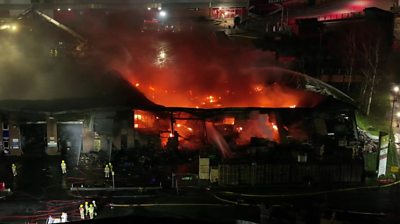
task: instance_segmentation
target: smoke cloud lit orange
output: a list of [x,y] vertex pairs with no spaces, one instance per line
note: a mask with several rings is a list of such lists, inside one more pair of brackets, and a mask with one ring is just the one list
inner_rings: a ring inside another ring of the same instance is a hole
[[186,31],[164,34],[157,33],[133,34],[127,35],[122,33],[111,40],[101,39],[94,40],[94,47],[97,58],[101,59],[111,69],[116,70],[135,88],[139,89],[150,100],[158,104],[171,107],[213,108],[230,107],[271,107],[275,108],[314,107],[324,98],[320,95],[297,87],[293,80],[293,72],[278,68],[272,52],[266,52],[249,47],[242,47],[217,37],[212,30],[203,29],[202,32]]

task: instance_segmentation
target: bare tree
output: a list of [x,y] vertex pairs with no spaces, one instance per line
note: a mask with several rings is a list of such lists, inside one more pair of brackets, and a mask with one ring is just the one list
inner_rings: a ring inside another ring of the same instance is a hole
[[378,35],[378,37],[374,37],[366,38],[360,43],[360,47],[364,66],[361,69],[362,74],[364,79],[361,97],[363,104],[363,108],[366,115],[369,115],[374,91],[376,86],[378,73],[381,60],[380,59],[381,43],[381,39]]
[[356,36],[354,32],[349,32],[345,39],[345,46],[344,63],[346,67],[346,75],[348,75],[349,76],[347,84],[347,91],[349,91],[351,87],[353,76],[352,78],[356,59],[357,55],[357,47]]

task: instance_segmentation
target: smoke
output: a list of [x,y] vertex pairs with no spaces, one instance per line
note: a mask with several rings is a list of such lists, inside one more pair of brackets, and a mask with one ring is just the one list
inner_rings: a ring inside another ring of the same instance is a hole
[[252,137],[263,138],[268,139],[272,141],[279,141],[279,135],[277,131],[273,129],[275,123],[276,126],[276,122],[274,123],[268,114],[261,114],[254,111],[249,115],[249,119],[240,122],[240,126],[239,135],[238,139],[236,139],[236,143],[240,145],[244,145],[250,143]]
[[71,58],[71,51],[76,44],[76,40],[72,40],[71,36],[42,20],[33,16],[19,21],[18,30],[14,32],[6,30],[0,30],[0,50],[2,53],[0,57],[0,100],[43,100],[81,98],[89,98],[103,95],[110,83],[114,83],[118,82],[125,83],[120,77],[107,75],[108,70],[91,58]]
[[288,135],[292,137],[296,140],[299,141],[304,141],[310,138],[309,135],[306,130],[308,130],[304,127],[308,126],[302,122],[304,121],[296,121],[288,126]]
[[75,165],[78,165],[80,156],[82,149],[82,132],[83,132],[81,124],[63,124],[58,126],[60,135],[59,138],[62,145],[70,162]]
[[[231,42],[223,35],[217,34],[215,27],[206,21],[185,18],[186,22],[181,24],[176,33],[139,32],[143,21],[126,12],[101,16],[97,21],[81,15],[82,20],[73,21],[80,26],[81,33],[89,39],[90,46],[87,58],[74,60],[62,57],[61,49],[68,49],[67,42],[71,43],[70,37],[66,38],[54,27],[46,26],[39,22],[30,23],[14,36],[7,35],[1,36],[0,49],[3,55],[0,59],[0,76],[3,80],[0,84],[0,99],[52,99],[103,96],[114,76],[105,71],[118,71],[123,79],[129,82],[133,91],[136,87],[149,99],[156,103],[167,106],[212,108],[219,107],[312,107],[318,104],[323,98],[318,94],[307,92],[295,85],[289,86],[288,82],[292,83],[293,73],[278,68],[272,52],[266,52]],[[50,49],[56,47],[60,49],[58,58],[49,57]],[[175,21],[180,20],[176,16]]]
[[[29,100],[63,98],[71,98],[83,96],[90,94],[90,86],[83,86],[88,83],[82,77],[82,70],[72,64],[74,63],[62,61],[57,58],[50,57],[51,44],[47,45],[37,41],[35,38],[24,37],[18,36],[24,34],[15,34],[15,36],[9,37],[0,36],[0,50],[3,54],[0,58],[0,75],[1,79],[0,86],[0,99],[24,99]],[[5,35],[3,32],[0,35]]]
[[[94,56],[110,69],[117,70],[128,81],[146,95],[148,99],[165,106],[214,108],[214,107],[312,107],[319,103],[322,98],[318,94],[307,92],[295,86],[287,86],[295,74],[287,70],[279,69],[275,66],[281,66],[275,60],[273,53],[259,50],[228,41],[226,37],[215,32],[212,26],[204,22],[191,23],[190,29],[183,29],[179,32],[173,33],[139,33],[125,32],[118,29],[118,34],[109,38],[97,37],[94,43]],[[111,28],[110,33],[116,33]]]

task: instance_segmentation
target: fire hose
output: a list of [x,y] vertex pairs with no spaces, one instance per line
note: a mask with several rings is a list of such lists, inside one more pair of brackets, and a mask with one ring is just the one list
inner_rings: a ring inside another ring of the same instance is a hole
[[308,196],[312,196],[330,193],[341,192],[345,192],[358,190],[367,189],[374,189],[387,188],[392,186],[397,185],[400,183],[400,181],[397,181],[392,183],[383,185],[363,186],[358,187],[344,188],[333,189],[331,190],[319,191],[303,193],[283,194],[269,194],[265,195],[261,194],[252,194],[238,193],[227,191],[223,191],[217,193],[234,196],[251,197],[268,198],[285,197],[289,197]]

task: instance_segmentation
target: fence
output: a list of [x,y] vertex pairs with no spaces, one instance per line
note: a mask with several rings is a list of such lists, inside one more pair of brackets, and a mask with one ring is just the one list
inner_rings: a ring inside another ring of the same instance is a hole
[[263,185],[276,184],[299,183],[304,183],[310,181],[320,183],[354,183],[362,181],[363,171],[363,165],[356,163],[354,164],[336,164],[332,165],[320,164],[259,164],[223,164],[219,166],[219,184],[224,185]]

